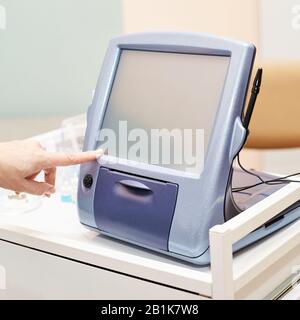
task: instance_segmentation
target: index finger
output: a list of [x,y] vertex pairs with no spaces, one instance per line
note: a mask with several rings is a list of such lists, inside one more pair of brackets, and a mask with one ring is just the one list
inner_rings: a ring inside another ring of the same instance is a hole
[[75,165],[79,164],[96,160],[98,158],[103,155],[103,149],[99,149],[95,151],[78,152],[74,153],[65,153],[61,152],[57,153],[47,153],[47,159],[45,164],[47,168],[59,166],[64,166]]

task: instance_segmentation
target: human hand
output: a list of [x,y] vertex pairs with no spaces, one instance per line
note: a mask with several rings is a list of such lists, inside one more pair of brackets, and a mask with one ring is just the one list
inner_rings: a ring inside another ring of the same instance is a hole
[[[8,142],[0,143],[0,187],[18,192],[24,192],[36,195],[45,195],[50,196],[50,194],[55,192],[56,167],[74,165],[96,160],[98,157],[102,156],[103,152],[101,149],[94,151],[71,153],[60,153],[48,152],[36,141],[27,139],[29,140],[19,140]],[[40,182],[34,180],[41,171],[44,171],[44,181]]]

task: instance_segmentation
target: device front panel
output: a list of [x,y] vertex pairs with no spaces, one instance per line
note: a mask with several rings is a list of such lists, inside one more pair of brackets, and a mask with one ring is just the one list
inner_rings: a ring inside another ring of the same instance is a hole
[[[214,169],[210,176],[203,171],[207,166],[213,168],[211,160],[214,159],[218,163],[225,158],[224,174],[220,179],[226,176],[229,166],[233,127],[229,129],[225,144],[220,139],[223,150],[211,150],[211,138],[216,135],[215,121],[224,118],[224,126],[219,126],[219,135],[227,125],[231,125],[242,106],[233,105],[239,94],[233,93],[245,84],[239,72],[247,71],[248,78],[253,55],[243,55],[247,50],[236,44],[231,45],[221,41],[209,48],[210,40],[202,46],[187,46],[180,41],[174,45],[161,45],[173,37],[167,37],[158,45],[144,43],[140,45],[129,37],[127,41],[116,41],[110,51],[114,57],[105,68],[106,72],[99,77],[98,90],[105,91],[105,100],[99,93],[94,100],[91,118],[94,124],[94,129],[89,131],[90,145],[95,142],[95,147],[102,147],[106,149],[106,153],[93,168],[93,186],[89,189],[83,185],[79,187],[81,204],[90,203],[81,207],[93,212],[93,226],[112,236],[158,250],[169,250],[179,254],[189,255],[188,250],[195,251],[195,246],[188,245],[190,241],[199,230],[207,229],[212,222],[206,219],[212,207],[220,214],[217,223],[222,222],[222,198],[225,187],[213,191],[209,182],[216,181]],[[236,108],[235,114],[226,114],[225,102],[229,102],[228,108]],[[81,179],[88,174],[89,166],[82,166]],[[154,238],[153,225],[160,225],[160,232]],[[200,238],[203,250],[207,247],[208,239]],[[192,223],[191,217],[198,215],[198,223]],[[206,192],[211,194],[211,198],[198,195]],[[107,199],[113,199],[110,204],[103,200],[103,193]],[[236,53],[235,63],[232,63],[232,52]],[[232,81],[228,83],[229,76]]]
[[[126,239],[164,250],[168,250],[168,239],[174,212],[178,201],[183,201],[182,196],[178,197],[178,189],[188,189],[192,184],[185,181],[192,177],[192,181],[199,180],[203,169],[216,114],[218,109],[230,61],[230,56],[126,49],[121,49],[117,67],[98,138],[97,147],[105,149],[108,158],[116,161],[115,165],[109,162],[100,167],[95,193],[94,208],[96,225],[99,229]],[[141,165],[149,170],[138,176],[123,163]],[[148,173],[154,166],[160,175],[159,179],[151,177]],[[162,172],[168,172],[170,177],[162,176]]]

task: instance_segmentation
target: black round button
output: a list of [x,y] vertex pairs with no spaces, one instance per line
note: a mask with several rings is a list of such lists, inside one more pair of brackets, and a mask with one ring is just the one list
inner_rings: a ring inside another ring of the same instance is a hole
[[93,183],[93,179],[92,175],[88,174],[83,178],[83,183],[84,187],[88,188],[89,189],[91,188]]

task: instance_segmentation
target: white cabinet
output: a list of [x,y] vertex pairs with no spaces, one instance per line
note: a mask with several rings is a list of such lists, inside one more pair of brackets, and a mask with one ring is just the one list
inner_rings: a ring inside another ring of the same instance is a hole
[[0,241],[0,263],[6,274],[6,288],[0,289],[0,300],[3,299],[200,299],[199,295],[145,280],[140,279],[113,271],[101,268],[29,248],[4,241]]

